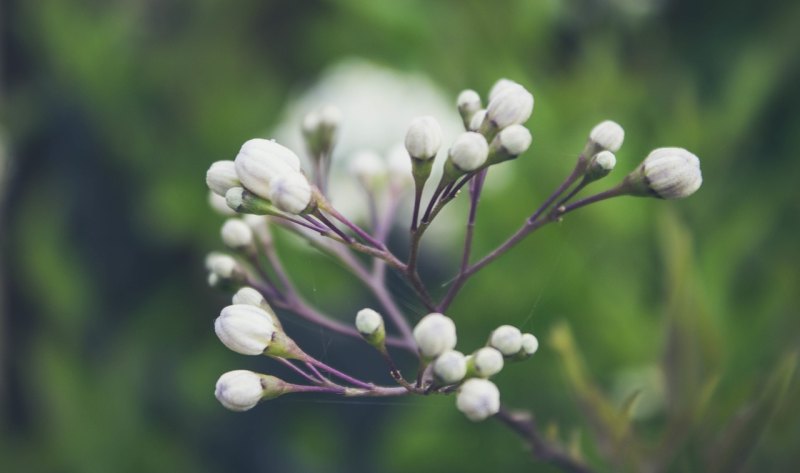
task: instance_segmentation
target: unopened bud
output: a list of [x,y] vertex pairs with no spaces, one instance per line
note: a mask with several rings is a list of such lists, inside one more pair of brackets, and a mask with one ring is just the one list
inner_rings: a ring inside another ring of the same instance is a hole
[[452,384],[460,382],[465,376],[467,372],[467,364],[466,357],[460,352],[451,350],[443,353],[437,357],[433,365],[433,373],[438,382],[444,385]]
[[384,348],[385,332],[385,328],[383,319],[381,315],[373,309],[366,308],[361,310],[357,313],[355,324],[358,331],[369,344],[381,350]]
[[510,87],[519,86],[521,85],[511,79],[501,78],[493,84],[489,92],[489,101],[490,101],[497,97],[499,93],[509,88]]
[[243,304],[236,304],[224,308],[215,322],[215,331],[218,337],[226,347],[235,352],[246,355],[261,355],[269,348],[276,330],[271,317],[266,311],[255,306]]
[[481,421],[497,413],[500,407],[500,394],[498,389],[495,384],[488,380],[477,378],[473,378],[464,382],[458,391],[456,402],[458,410],[465,414],[471,421]]
[[522,359],[530,357],[538,351],[539,343],[537,338],[533,334],[529,333],[524,333],[522,336],[522,346],[520,351],[517,356]]
[[439,313],[430,313],[421,319],[415,327],[413,333],[416,343],[421,354],[428,359],[432,359],[455,347],[457,341],[455,324],[451,319]]
[[594,155],[589,162],[585,175],[585,179],[588,181],[593,181],[606,176],[612,171],[616,164],[616,157],[612,152],[605,150]]
[[272,182],[271,189],[269,197],[275,207],[285,212],[297,215],[306,213],[314,209],[312,200],[313,194],[311,186],[305,176],[298,172],[277,176]]
[[532,139],[531,135],[528,129],[521,125],[512,125],[500,131],[491,144],[489,160],[491,164],[494,164],[515,158],[526,151],[530,146]]
[[487,116],[490,122],[499,130],[515,124],[522,124],[530,118],[534,105],[534,100],[533,95],[522,86],[518,84],[508,84],[496,93],[494,97],[491,97],[487,108]]
[[272,242],[272,236],[270,230],[268,218],[262,215],[247,214],[242,216],[243,221],[249,226],[262,245],[270,245]]
[[431,116],[417,117],[410,123],[405,139],[405,146],[410,156],[415,159],[427,161],[435,157],[442,143],[442,131],[438,122]]
[[217,161],[212,164],[208,170],[206,176],[206,183],[211,191],[220,196],[225,196],[226,192],[232,187],[236,187],[241,185],[235,167],[234,161]]
[[221,229],[221,237],[224,244],[230,248],[236,250],[250,248],[253,246],[253,233],[250,227],[245,222],[240,219],[231,218],[227,220],[223,225]]
[[599,148],[613,152],[617,152],[623,144],[624,138],[624,129],[617,123],[610,120],[606,120],[595,126],[591,131],[588,139],[595,144]]
[[464,124],[469,125],[473,116],[482,108],[481,100],[479,95],[475,90],[467,89],[458,94],[457,103],[458,110]]
[[223,253],[213,252],[207,255],[205,262],[206,269],[209,271],[209,283],[212,287],[223,282],[233,282],[243,279],[244,272],[239,263],[232,257]]
[[489,148],[485,138],[482,134],[474,132],[466,132],[459,135],[454,142],[449,151],[449,160],[460,172],[469,172],[477,169],[485,163],[488,156]]
[[522,334],[518,328],[508,325],[503,325],[494,330],[490,336],[489,345],[497,349],[505,356],[512,356],[520,351],[522,342]]
[[654,196],[666,199],[675,199],[687,197],[699,189],[702,183],[702,177],[699,159],[692,153],[682,148],[660,148],[651,152],[643,162],[630,174],[626,177],[625,182],[633,195]]
[[485,347],[478,350],[469,357],[468,364],[470,374],[482,378],[488,378],[500,372],[504,365],[503,353],[492,347]]
[[241,187],[235,187],[228,190],[225,197],[228,207],[236,212],[245,214],[268,215],[275,215],[277,211],[270,201],[259,196]]
[[225,408],[235,411],[245,411],[251,409],[261,401],[275,398],[286,392],[288,385],[276,377],[260,374],[246,370],[236,370],[225,373],[218,379],[215,389],[215,396]]

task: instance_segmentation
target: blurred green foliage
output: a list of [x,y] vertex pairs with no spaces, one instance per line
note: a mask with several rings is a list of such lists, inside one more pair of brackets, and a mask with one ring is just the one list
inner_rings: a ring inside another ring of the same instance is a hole
[[[627,128],[626,144],[618,155],[620,174],[656,146],[682,145],[701,157],[705,182],[698,194],[682,203],[623,198],[597,205],[540,232],[470,282],[452,309],[464,346],[475,345],[498,323],[514,323],[547,339],[550,331],[571,343],[545,344],[532,362],[509,367],[497,377],[505,403],[531,410],[564,440],[575,436],[587,459],[608,465],[606,447],[633,452],[630,435],[642,446],[631,461],[662,459],[671,471],[788,471],[800,463],[800,395],[794,365],[800,339],[799,199],[800,99],[800,4],[786,0],[689,0],[437,1],[350,0],[284,1],[8,0],[0,8],[3,87],[0,114],[12,163],[0,229],[4,280],[0,349],[0,471],[13,472],[235,471],[242,468],[284,472],[457,471],[554,471],[546,465],[531,463],[523,445],[498,423],[471,424],[453,408],[451,399],[413,399],[374,403],[310,397],[271,401],[242,416],[222,410],[211,395],[218,373],[235,368],[265,369],[260,363],[228,353],[215,338],[210,324],[227,298],[205,288],[202,254],[217,247],[219,218],[208,211],[203,176],[210,161],[232,158],[241,142],[277,124],[282,106],[328,66],[345,57],[363,57],[391,67],[427,73],[454,96],[464,86],[484,91],[502,75],[527,84],[536,96],[532,152],[510,165],[517,168],[506,192],[493,194],[481,204],[475,254],[491,250],[566,175],[592,124],[611,117]],[[338,269],[325,258],[287,254],[288,266],[315,301],[337,314],[353,314],[365,298],[354,285],[331,286]],[[385,375],[366,347],[294,325],[299,341],[328,360],[379,380]],[[625,400],[644,403],[652,384],[623,385],[620,400],[608,397],[623,372],[663,365],[665,404],[645,418],[631,414]],[[447,277],[456,262],[427,255],[426,277]],[[587,415],[587,403],[602,404],[600,420]],[[597,432],[612,444],[592,440]]]

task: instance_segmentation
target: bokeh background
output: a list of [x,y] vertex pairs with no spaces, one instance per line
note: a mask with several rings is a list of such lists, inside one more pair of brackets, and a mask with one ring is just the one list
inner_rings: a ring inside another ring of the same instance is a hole
[[[485,93],[497,78],[510,77],[529,87],[537,101],[530,123],[535,145],[484,199],[476,239],[476,254],[485,253],[505,237],[564,178],[593,124],[611,117],[626,127],[626,143],[618,155],[617,179],[655,146],[684,146],[701,157],[705,183],[696,195],[680,203],[628,198],[601,203],[540,232],[473,280],[450,312],[459,324],[461,347],[477,346],[498,323],[514,323],[538,334],[543,346],[533,361],[508,367],[496,380],[510,406],[532,409],[549,433],[580,447],[588,460],[615,472],[598,451],[592,432],[604,432],[592,415],[604,406],[619,406],[640,389],[631,442],[643,442],[669,471],[790,471],[800,465],[800,395],[793,362],[800,343],[799,201],[800,97],[800,4],[787,0],[610,0],[422,1],[4,0],[0,5],[0,144],[2,218],[0,222],[0,470],[6,472],[221,472],[230,471],[311,472],[556,471],[531,460],[522,442],[497,422],[469,423],[447,398],[362,402],[309,396],[280,398],[241,415],[223,410],[212,396],[220,372],[243,367],[283,374],[274,364],[231,354],[215,338],[211,323],[229,296],[206,287],[203,254],[218,247],[219,217],[208,208],[204,172],[213,160],[232,159],[242,142],[282,126],[291,104],[345,59],[435,83],[449,101],[466,86]],[[370,299],[331,262],[279,240],[293,276],[318,305],[346,321]],[[389,379],[363,345],[295,324],[289,328],[308,350],[345,369],[379,380]],[[455,256],[447,251],[429,251],[422,268],[429,281],[444,281],[456,266]],[[392,287],[415,318],[420,311],[401,284]],[[458,223],[464,207],[453,207],[446,221]],[[375,117],[394,113],[375,101]],[[458,229],[443,247],[460,242]],[[575,344],[563,343],[568,329]]]

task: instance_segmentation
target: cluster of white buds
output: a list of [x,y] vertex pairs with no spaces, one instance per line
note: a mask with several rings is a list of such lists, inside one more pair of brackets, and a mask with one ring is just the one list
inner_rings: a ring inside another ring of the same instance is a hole
[[[341,208],[335,209],[327,187],[330,159],[343,116],[335,107],[324,107],[307,114],[301,126],[310,157],[312,185],[294,151],[272,140],[254,139],[245,142],[234,160],[213,162],[206,175],[211,205],[224,215],[246,214],[224,221],[219,234],[234,256],[212,252],[206,259],[210,285],[233,290],[232,304],[222,309],[214,324],[217,337],[227,348],[239,354],[275,357],[313,385],[299,386],[264,374],[239,369],[221,375],[214,394],[225,407],[238,411],[250,409],[260,401],[291,392],[322,392],[348,396],[381,396],[443,394],[456,393],[456,407],[469,419],[479,422],[500,412],[500,390],[490,379],[512,363],[528,359],[538,351],[538,338],[511,325],[501,325],[491,332],[485,345],[471,351],[457,351],[457,325],[445,313],[469,277],[543,224],[560,220],[567,212],[607,198],[627,194],[674,199],[689,196],[701,186],[702,178],[698,157],[682,148],[660,148],[653,151],[618,186],[577,201],[569,201],[588,184],[607,176],[614,168],[626,133],[620,125],[607,119],[592,128],[574,169],[513,236],[476,263],[470,265],[472,233],[466,235],[461,270],[446,294],[437,302],[417,272],[421,237],[442,208],[465,188],[469,189],[471,208],[466,232],[473,232],[477,207],[490,166],[517,158],[531,148],[532,134],[524,125],[533,112],[534,97],[523,85],[503,78],[492,86],[485,106],[476,90],[465,90],[458,95],[457,106],[465,131],[457,135],[447,151],[440,180],[434,192],[423,192],[443,143],[443,129],[435,118],[423,115],[410,122],[403,143],[384,155],[369,150],[353,154],[348,166],[369,199],[370,226],[363,228]],[[278,247],[273,243],[267,218],[331,255],[351,270],[374,294],[397,333],[388,333],[382,314],[366,307],[355,314],[355,329],[308,305],[280,264]],[[270,304],[345,336],[359,336],[380,352],[398,386],[386,387],[358,379],[305,354],[286,333]],[[411,180],[415,187],[408,260],[402,261],[389,249],[391,221]],[[385,284],[385,269],[397,270],[431,312],[411,328]],[[421,367],[414,382],[406,381],[388,349],[401,348],[417,355]],[[374,257],[373,271],[369,271],[351,251]],[[423,194],[430,200],[421,206]]]
[[234,161],[218,161],[209,168],[206,178],[209,188],[217,195],[224,196],[229,207],[238,212],[249,213],[274,213],[273,208],[291,214],[302,214],[312,211],[315,207],[314,194],[312,186],[300,169],[300,160],[294,152],[272,140],[252,139],[244,143]]
[[[488,346],[480,348],[466,357],[462,352],[454,350],[457,340],[455,324],[451,319],[440,313],[431,313],[422,318],[415,327],[413,333],[419,352],[423,360],[432,363],[432,373],[437,385],[445,386],[462,384],[458,390],[457,407],[472,420],[481,420],[498,412],[499,406],[499,392],[495,385],[486,379],[502,371],[506,359],[514,361],[529,358],[538,348],[538,340],[531,334],[522,334],[519,329],[508,325],[504,325],[494,330],[490,336]],[[482,383],[471,383],[478,378]]]

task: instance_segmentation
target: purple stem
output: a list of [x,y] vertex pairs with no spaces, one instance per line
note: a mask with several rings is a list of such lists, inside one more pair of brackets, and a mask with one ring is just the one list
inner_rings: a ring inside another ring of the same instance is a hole
[[363,239],[378,249],[385,249],[384,244],[373,237],[354,223],[349,220],[332,207],[329,207],[325,210],[332,215],[336,219],[348,227]]
[[312,358],[308,358],[307,362],[333,375],[338,377],[343,380],[355,386],[366,389],[371,389],[375,387],[373,384],[367,383],[344,373],[318,360]]
[[295,365],[290,361],[284,358],[277,357],[272,358],[278,361],[289,368],[293,371],[312,383],[319,384],[324,378],[317,379],[307,373]]
[[340,230],[335,224],[328,219],[318,210],[315,215],[327,226],[335,233],[341,238],[343,239],[345,243],[350,244],[352,243],[352,239],[347,235]]

